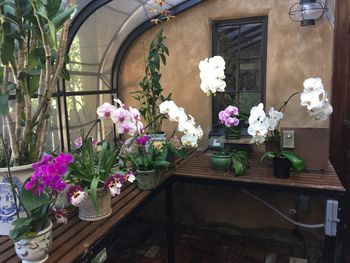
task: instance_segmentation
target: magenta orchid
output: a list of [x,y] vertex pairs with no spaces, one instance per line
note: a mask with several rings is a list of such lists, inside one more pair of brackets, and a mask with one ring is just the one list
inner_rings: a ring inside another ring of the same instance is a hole
[[41,161],[33,165],[34,173],[25,184],[25,190],[33,190],[37,195],[41,195],[45,189],[50,193],[56,195],[56,196],[66,188],[67,184],[63,179],[63,175],[68,171],[68,166],[74,161],[74,157],[72,155],[64,153],[60,153],[56,158],[48,154],[44,155]]

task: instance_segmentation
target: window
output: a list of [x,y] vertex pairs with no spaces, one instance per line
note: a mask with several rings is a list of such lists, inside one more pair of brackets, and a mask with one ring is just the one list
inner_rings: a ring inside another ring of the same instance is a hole
[[230,20],[213,21],[213,32],[212,37],[213,55],[220,55],[226,60],[226,68],[225,72],[226,78],[226,87],[225,92],[217,94],[213,99],[213,125],[218,124],[218,112],[222,110],[226,104],[224,98],[226,93],[232,97],[234,105],[239,106],[240,110],[249,113],[251,107],[259,103],[264,101],[265,93],[266,58],[267,34],[267,17],[258,17]]

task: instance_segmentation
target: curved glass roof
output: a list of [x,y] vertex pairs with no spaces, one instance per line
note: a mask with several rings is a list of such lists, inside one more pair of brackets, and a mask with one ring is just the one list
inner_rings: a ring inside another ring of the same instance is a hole
[[[77,78],[82,79],[82,85],[77,85],[72,81],[66,83],[66,91],[71,92],[106,90],[111,89],[111,78],[114,61],[119,50],[125,40],[134,30],[145,22],[151,20],[153,15],[149,10],[156,7],[155,0],[112,0],[96,10],[83,22],[76,34],[72,43],[69,53],[71,61],[68,67],[73,80]],[[96,0],[76,0],[77,10],[76,17],[85,12],[88,7],[96,2]],[[165,0],[164,9],[171,9],[190,0]]]

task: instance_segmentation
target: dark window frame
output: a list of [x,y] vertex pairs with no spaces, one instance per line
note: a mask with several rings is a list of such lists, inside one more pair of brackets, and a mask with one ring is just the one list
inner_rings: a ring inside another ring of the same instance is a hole
[[[218,55],[218,28],[228,26],[238,26],[242,25],[247,24],[261,23],[262,29],[262,38],[261,61],[260,65],[261,73],[260,79],[261,95],[262,101],[265,105],[266,97],[266,80],[267,58],[268,24],[268,16],[258,16],[254,17],[250,17],[234,19],[224,20],[211,20],[212,28],[212,56]],[[212,125],[213,129],[218,123],[217,118],[215,111],[216,105],[216,99],[214,96],[212,99]],[[240,57],[237,59],[241,59]]]

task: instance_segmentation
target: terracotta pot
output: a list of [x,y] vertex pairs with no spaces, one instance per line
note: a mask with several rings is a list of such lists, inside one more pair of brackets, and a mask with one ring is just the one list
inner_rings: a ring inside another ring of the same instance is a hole
[[[15,213],[16,215],[16,209],[15,202],[9,182],[1,175],[9,173],[7,168],[0,168],[0,235],[4,235],[9,236],[9,231],[13,228],[12,223],[16,218]],[[12,167],[10,168],[14,185],[19,189],[22,189],[22,183],[34,173],[34,171],[32,168],[32,163],[27,165],[19,166]],[[21,217],[25,217],[25,212],[21,208],[19,215]]]
[[273,170],[273,174],[275,177],[284,179],[289,178],[290,174],[291,164],[289,160],[287,158],[283,157],[277,157],[273,158],[273,166],[274,164]]
[[45,225],[46,225],[45,229],[37,233],[36,237],[26,238],[22,239],[14,243],[17,256],[22,260],[22,263],[39,263],[44,262],[48,259],[49,255],[48,254],[51,248],[52,244],[52,222],[49,220],[47,220]]
[[90,195],[88,197],[85,201],[80,204],[79,209],[79,217],[81,220],[88,221],[97,221],[103,219],[107,217],[112,214],[111,201],[111,196],[109,192],[105,191],[102,189],[98,189],[97,192],[97,204],[98,210],[94,205],[92,199]]
[[211,157],[211,161],[213,169],[217,171],[228,171],[230,167],[232,160],[231,155],[225,155],[215,154],[213,153]]
[[156,188],[160,183],[161,178],[160,177],[158,170],[154,169],[153,170],[143,171],[137,170],[136,178],[137,182],[137,186],[142,190],[151,190]]

